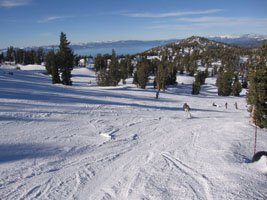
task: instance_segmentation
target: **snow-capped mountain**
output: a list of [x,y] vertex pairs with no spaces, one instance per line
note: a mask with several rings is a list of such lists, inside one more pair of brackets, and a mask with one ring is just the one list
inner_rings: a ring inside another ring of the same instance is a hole
[[266,35],[252,34],[247,34],[239,35],[233,34],[235,35],[226,35],[218,36],[218,37],[230,39],[253,39],[262,40],[267,38],[267,36]]
[[257,47],[261,46],[262,41],[266,39],[267,39],[267,37],[266,35],[252,34],[245,34],[241,35],[230,35],[212,36],[208,37],[209,39],[221,42],[228,43],[245,47],[253,47],[257,46]]

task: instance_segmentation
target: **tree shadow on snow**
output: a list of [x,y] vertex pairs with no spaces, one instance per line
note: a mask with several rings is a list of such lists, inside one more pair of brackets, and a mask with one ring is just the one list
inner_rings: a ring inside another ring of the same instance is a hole
[[0,164],[4,163],[17,161],[27,159],[31,159],[42,158],[52,156],[54,156],[60,153],[60,152],[59,148],[52,145],[38,144],[25,144],[21,143],[23,144],[0,144]]
[[[15,77],[8,78],[4,80],[4,85],[0,86],[0,98],[20,100],[28,100],[40,102],[39,107],[42,102],[50,105],[59,104],[62,106],[65,104],[75,103],[90,104],[95,104],[112,105],[136,107],[148,109],[154,109],[178,111],[182,110],[182,105],[178,104],[182,102],[177,101],[177,107],[163,106],[165,102],[175,102],[175,100],[162,97],[155,99],[156,94],[155,90],[145,90],[129,87],[123,88],[119,87],[115,88],[109,87],[97,89],[88,87],[88,90],[83,88],[83,89],[73,86],[72,87],[60,85],[52,85],[51,82],[50,77],[27,73],[18,73],[17,76],[21,76],[19,80]],[[183,85],[182,88],[177,87],[177,93],[168,92],[168,95],[174,95],[183,94],[182,91],[187,92],[190,85]],[[217,112],[219,111],[208,110],[204,110],[196,108],[195,111],[202,111]],[[151,102],[162,102],[162,105],[152,105]],[[130,91],[128,94],[119,92],[122,90]],[[24,103],[19,103],[22,109],[24,107]],[[121,99],[125,99],[130,100],[122,102]],[[135,92],[141,93],[136,96]],[[119,93],[114,93],[115,89]],[[11,103],[10,101],[5,104]],[[188,93],[187,95],[192,95]]]

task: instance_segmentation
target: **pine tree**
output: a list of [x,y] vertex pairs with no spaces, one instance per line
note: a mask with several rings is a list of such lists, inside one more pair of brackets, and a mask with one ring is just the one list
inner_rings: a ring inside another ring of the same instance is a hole
[[100,86],[108,86],[110,85],[108,75],[107,68],[104,68],[104,67],[100,69],[97,73],[97,85]]
[[167,65],[167,74],[166,85],[177,85],[176,77],[177,73],[177,68],[174,63],[170,62],[166,63]]
[[194,81],[192,85],[192,94],[194,95],[198,95],[200,92],[201,84],[199,82],[195,81]]
[[35,52],[33,49],[31,50],[29,50],[25,52],[24,64],[26,65],[30,64],[34,64]]
[[204,71],[198,71],[197,75],[195,77],[195,81],[199,83],[201,85],[205,84],[206,74]]
[[250,105],[251,105],[250,110],[252,117],[252,119],[253,123],[263,128],[263,127],[267,128],[267,74],[267,68],[266,64],[267,56],[267,46],[265,42],[265,40],[262,45],[260,62],[258,64],[250,66],[249,69],[249,89],[247,95],[247,100]]
[[233,91],[232,92],[233,96],[240,96],[241,90],[242,92],[242,88],[241,84],[238,79],[238,77],[236,74],[235,79],[233,86]]
[[47,72],[47,74],[51,74],[52,76],[52,83],[55,84],[56,84],[61,82],[60,79],[58,68],[57,62],[57,58],[55,53],[54,50],[52,50],[48,52],[45,57],[45,65]]
[[54,84],[61,83],[59,72],[58,66],[57,61],[58,63],[56,55],[54,52],[54,50],[52,50],[50,54],[51,69],[52,75],[52,83]]
[[38,49],[35,53],[34,63],[37,64],[41,65],[40,64],[44,61],[44,53],[42,48],[38,48]]
[[186,72],[189,72],[190,68],[190,54],[188,53],[184,55],[186,56],[183,57],[183,62],[182,62],[184,67],[185,67]]
[[95,72],[98,72],[100,69],[105,68],[107,67],[106,62],[104,58],[104,56],[102,56],[99,52],[96,57],[94,62],[95,64],[94,63],[94,68]]
[[71,76],[71,71],[73,70],[73,66],[74,56],[73,52],[69,47],[70,42],[68,41],[65,33],[61,32],[60,37],[59,51],[58,51],[56,55],[57,59],[57,63],[61,73],[61,80],[62,84],[67,85],[72,85]]
[[230,72],[226,72],[223,71],[219,72],[217,79],[216,84],[218,88],[218,95],[221,96],[227,96],[231,95],[232,91],[232,84],[233,74]]
[[120,63],[120,67],[121,77],[123,84],[126,84],[126,80],[128,77],[127,68],[127,64],[125,60],[122,60]]
[[142,59],[142,60],[138,62],[137,66],[136,75],[136,80],[133,81],[136,81],[138,86],[143,89],[145,89],[146,86],[148,82],[149,78],[149,64],[146,59]]
[[10,62],[14,61],[14,50],[13,46],[11,46],[7,49],[6,56],[5,60]]
[[109,82],[111,86],[117,86],[121,78],[120,72],[119,69],[119,64],[117,59],[116,56],[115,50],[113,49],[112,51],[111,60],[109,64],[109,68],[108,72]]
[[197,70],[197,59],[198,55],[197,57],[198,53],[195,51],[194,50],[191,57],[190,55],[189,66],[189,70],[188,68],[189,76],[194,76],[194,75]]
[[137,75],[137,71],[134,72],[133,80],[133,84],[135,84],[135,85],[139,86],[138,81]]
[[132,64],[131,59],[129,55],[127,55],[125,59],[125,64],[126,62],[128,77],[127,75],[128,78],[133,76],[133,72],[134,68]]
[[0,62],[1,64],[4,60],[4,54],[2,53],[0,53]]
[[52,50],[48,52],[45,56],[45,67],[48,75],[49,73],[49,75],[52,74],[52,69],[53,61],[52,63],[53,58],[55,55],[54,50]]
[[124,60],[122,60],[120,64],[121,78],[123,80],[123,84],[126,84],[126,79],[130,77],[132,77],[133,70],[133,66],[132,66],[130,57],[131,56],[127,55]]
[[248,83],[247,78],[248,80],[247,75],[244,79],[243,83],[242,84],[242,88],[247,89],[248,85]]
[[159,92],[161,89],[165,90],[166,86],[167,72],[165,67],[164,66],[163,62],[158,62],[157,66],[157,70],[155,78],[157,89]]
[[25,51],[22,49],[18,49],[15,54],[16,59],[15,57],[16,63],[23,64],[24,64]]

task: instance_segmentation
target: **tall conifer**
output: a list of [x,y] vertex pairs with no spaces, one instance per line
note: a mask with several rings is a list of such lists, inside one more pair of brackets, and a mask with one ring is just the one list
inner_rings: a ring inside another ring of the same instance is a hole
[[118,59],[117,61],[115,50],[113,49],[112,51],[111,60],[109,64],[109,70],[108,72],[110,85],[113,86],[117,86],[121,78],[120,73]]
[[267,60],[267,45],[264,40],[262,45],[261,52],[261,57],[259,63],[255,65],[250,66],[249,69],[249,89],[247,94],[247,98],[248,102],[251,106],[251,108],[250,109],[253,123],[261,127],[267,127],[267,68],[266,64]]
[[57,59],[57,63],[61,73],[61,80],[62,84],[67,85],[72,85],[71,76],[71,71],[73,70],[73,66],[74,56],[73,52],[69,47],[70,42],[68,41],[65,33],[61,32],[60,37],[59,51],[58,51],[56,55]]

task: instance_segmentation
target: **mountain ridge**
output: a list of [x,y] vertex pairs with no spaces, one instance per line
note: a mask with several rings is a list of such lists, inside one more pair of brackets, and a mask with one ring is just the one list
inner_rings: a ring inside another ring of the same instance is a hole
[[[70,44],[70,47],[74,50],[86,49],[95,48],[114,48],[118,47],[139,46],[151,46],[151,48],[161,46],[175,42],[179,42],[186,39],[190,38],[189,36],[188,38],[182,39],[178,39],[156,40],[127,40],[107,41],[87,42],[74,44]],[[267,39],[267,35],[251,34],[244,34],[242,35],[226,35],[216,36],[202,37],[200,38],[205,38],[219,42],[236,45],[238,46],[245,47],[260,47],[263,40]],[[37,46],[27,47],[21,48],[26,50],[42,48],[46,51],[53,49],[57,50],[58,46],[59,45],[44,45],[42,46]],[[0,53],[4,52],[8,49],[6,48],[2,49],[0,49]],[[15,49],[19,49],[19,47],[15,47]]]

